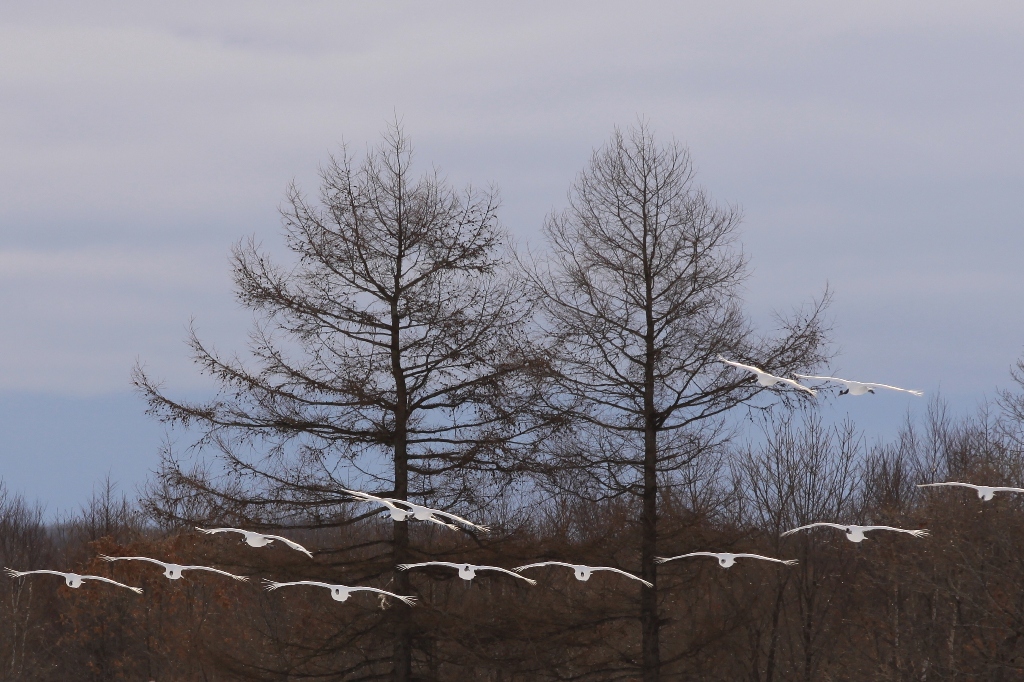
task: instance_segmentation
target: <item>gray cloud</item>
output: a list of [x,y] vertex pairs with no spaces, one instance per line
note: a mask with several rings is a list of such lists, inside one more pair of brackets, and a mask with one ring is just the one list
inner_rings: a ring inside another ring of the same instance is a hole
[[188,366],[181,338],[190,316],[225,349],[241,345],[249,318],[232,300],[226,259],[231,242],[253,233],[277,249],[278,207],[289,180],[315,191],[317,166],[344,139],[358,153],[395,114],[403,119],[424,165],[437,164],[457,183],[498,184],[504,198],[503,219],[520,238],[535,241],[545,213],[562,204],[571,180],[612,128],[646,116],[663,137],[675,136],[690,147],[704,183],[718,199],[744,206],[744,243],[754,266],[747,299],[760,320],[833,286],[842,372],[949,394],[966,405],[1001,383],[1024,342],[1022,295],[1024,136],[1021,129],[1024,10],[1018,3],[730,3],[361,3],[185,2],[168,6],[13,2],[0,24],[0,391],[44,390],[59,395],[96,395],[127,390],[127,370],[137,356],[184,391],[204,386]]

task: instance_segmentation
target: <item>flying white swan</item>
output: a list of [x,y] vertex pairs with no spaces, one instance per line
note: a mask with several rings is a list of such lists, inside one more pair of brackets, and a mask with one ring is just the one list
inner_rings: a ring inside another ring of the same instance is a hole
[[248,577],[236,575],[219,569],[209,567],[194,565],[182,565],[165,562],[146,557],[114,557],[100,554],[99,557],[108,562],[123,561],[142,561],[152,563],[160,566],[164,568],[164,576],[171,580],[176,580],[182,578],[182,572],[186,570],[197,570],[213,572],[230,577],[236,580],[244,582],[248,582]]
[[923,392],[917,390],[905,389],[889,385],[874,383],[860,382],[831,377],[797,374],[795,376],[802,379],[829,381],[844,384],[846,388],[838,393],[841,395],[849,394],[854,396],[863,395],[867,393],[875,394],[875,389],[884,389],[902,392],[906,392],[919,397],[923,396]]
[[984,486],[966,483],[950,481],[946,482],[922,484],[918,484],[918,487],[956,486],[970,488],[976,490],[978,497],[984,501],[991,501],[996,492],[1007,492],[1024,493],[1024,489],[1020,488],[1000,486]]
[[578,581],[588,581],[593,571],[609,571],[617,573],[642,583],[648,587],[653,587],[652,583],[649,582],[632,574],[616,568],[610,567],[594,567],[582,565],[578,565],[556,561],[546,561],[517,567],[512,570],[517,573],[530,568],[549,566],[560,566],[567,567],[573,570]]
[[852,542],[859,543],[865,539],[865,532],[877,530],[882,530],[903,533],[912,535],[916,537],[924,537],[929,535],[929,530],[910,530],[897,528],[888,526],[874,525],[865,526],[855,525],[846,525],[824,522],[817,522],[798,527],[782,533],[781,536],[787,536],[803,530],[818,527],[829,527],[839,529],[845,532],[847,539]]
[[312,553],[301,545],[282,536],[266,534],[234,528],[219,528],[207,529],[196,527],[196,529],[205,534],[213,534],[229,532],[242,534],[244,542],[253,547],[263,547],[277,540],[291,548],[301,552],[312,558]]
[[757,367],[730,361],[719,355],[718,360],[723,363],[727,364],[752,373],[756,375],[757,381],[761,386],[770,387],[778,383],[784,383],[800,390],[807,392],[813,396],[816,395],[816,391],[805,386],[792,379],[776,376],[764,371]]
[[101,576],[85,575],[47,570],[16,571],[9,568],[5,568],[6,573],[12,577],[20,577],[32,574],[49,574],[62,576],[65,580],[67,586],[73,588],[79,588],[85,580],[95,580],[104,582],[128,589],[138,594],[142,594],[143,590],[140,588],[130,586]]
[[269,591],[276,590],[282,587],[308,585],[328,588],[331,592],[331,597],[336,601],[343,602],[347,600],[352,592],[363,591],[373,592],[386,596],[394,597],[411,606],[415,605],[417,598],[413,596],[403,596],[379,589],[370,587],[353,587],[314,581],[277,582],[265,579],[266,584],[265,589]]
[[660,564],[688,557],[705,556],[716,558],[721,566],[727,569],[734,565],[737,558],[747,558],[756,559],[779,563],[787,565],[794,565],[798,563],[796,560],[782,560],[755,554],[743,553],[734,554],[730,553],[695,552],[667,558],[663,557],[659,557],[655,558],[655,562]]
[[536,581],[525,577],[520,574],[500,567],[465,564],[459,564],[447,562],[432,561],[427,562],[408,564],[400,564],[396,567],[401,570],[408,570],[414,568],[430,566],[443,566],[457,569],[459,577],[468,581],[473,579],[476,575],[476,571],[495,571],[502,572],[527,582],[532,585],[536,585]]
[[[387,508],[393,520],[398,521],[406,521],[410,515],[416,520],[433,522],[452,528],[458,528],[441,519],[449,519],[470,528],[485,532],[490,531],[487,526],[476,524],[456,515],[443,511],[415,504],[411,502],[394,498],[380,497],[365,492],[340,489],[345,493],[363,501],[379,503]],[[404,510],[400,505],[409,508]]]

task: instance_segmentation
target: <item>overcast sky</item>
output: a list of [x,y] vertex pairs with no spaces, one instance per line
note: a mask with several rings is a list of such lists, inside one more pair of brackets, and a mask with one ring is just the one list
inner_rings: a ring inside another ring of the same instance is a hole
[[[162,428],[147,419],[127,379],[137,357],[176,391],[199,392],[206,386],[189,364],[183,340],[189,319],[221,349],[241,348],[251,317],[233,301],[227,261],[230,244],[253,233],[273,250],[280,248],[278,207],[290,180],[315,191],[316,169],[343,140],[357,151],[376,142],[387,121],[400,117],[424,167],[437,165],[453,183],[496,184],[503,194],[502,220],[520,241],[539,246],[539,228],[547,211],[564,205],[568,185],[613,129],[644,117],[662,139],[675,138],[690,148],[701,182],[719,201],[743,207],[742,239],[754,270],[746,295],[759,321],[833,288],[838,374],[943,393],[958,409],[968,409],[1008,382],[1008,369],[1024,350],[1024,77],[1024,5],[1018,2],[513,2],[305,2],[47,3],[6,1],[0,13],[0,474],[9,487],[56,509],[75,507],[108,472],[130,491],[155,464]],[[906,396],[878,395],[834,403],[872,434],[885,432],[913,403]]]

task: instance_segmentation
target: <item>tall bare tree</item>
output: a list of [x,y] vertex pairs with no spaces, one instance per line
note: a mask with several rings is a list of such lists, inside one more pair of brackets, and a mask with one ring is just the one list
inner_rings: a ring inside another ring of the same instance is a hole
[[[192,402],[171,398],[140,368],[134,380],[160,420],[199,429],[201,446],[214,447],[220,469],[188,465],[181,457],[169,456],[153,490],[157,509],[172,515],[189,504],[208,513],[265,523],[298,517],[306,526],[323,528],[351,521],[353,516],[332,513],[346,497],[339,489],[372,486],[375,492],[403,500],[420,499],[450,508],[475,502],[470,472],[506,472],[516,464],[508,454],[527,439],[523,418],[534,385],[520,323],[529,314],[519,281],[505,266],[505,236],[496,216],[498,201],[495,191],[454,191],[436,172],[413,176],[411,146],[396,124],[357,166],[346,151],[322,170],[319,203],[292,187],[283,213],[286,243],[295,256],[293,264],[279,265],[252,240],[237,245],[232,256],[238,299],[260,316],[249,345],[250,360],[220,356],[193,333],[190,340],[196,364],[219,383],[220,393],[210,401]],[[392,607],[393,652],[350,668],[347,679],[380,674],[380,666],[393,660],[392,680],[404,682],[412,677],[414,634],[406,606]],[[397,593],[410,594],[410,575],[393,567],[412,557],[408,523],[394,523],[389,549],[378,563]]]
[[823,302],[783,323],[780,335],[756,336],[741,308],[738,292],[746,274],[746,259],[735,243],[739,211],[720,207],[694,181],[694,170],[687,151],[677,143],[659,146],[648,126],[642,123],[625,132],[616,131],[607,145],[596,152],[570,192],[570,207],[549,217],[544,228],[552,254],[534,269],[533,283],[550,339],[553,372],[548,408],[573,419],[578,440],[559,447],[555,469],[561,478],[574,471],[574,483],[599,495],[632,495],[640,504],[640,572],[655,588],[641,588],[639,617],[642,633],[641,666],[645,682],[658,680],[660,664],[657,571],[659,489],[675,471],[724,439],[723,415],[735,406],[753,401],[763,389],[715,360],[719,353],[780,373],[811,367],[823,359],[825,331],[822,321]]

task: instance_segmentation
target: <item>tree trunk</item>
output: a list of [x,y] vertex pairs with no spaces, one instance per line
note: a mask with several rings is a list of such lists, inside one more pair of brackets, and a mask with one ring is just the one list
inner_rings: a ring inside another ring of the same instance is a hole
[[656,433],[650,424],[645,433],[645,451],[641,559],[642,577],[654,586],[641,588],[642,669],[644,682],[656,682],[659,678],[660,659],[656,564],[654,560],[657,550],[657,494],[656,463]]
[[771,633],[766,665],[765,682],[774,682],[775,665],[779,636],[779,624],[783,605],[786,586],[788,581],[788,577],[780,580],[772,615]]
[[653,585],[649,588],[641,586],[642,673],[643,682],[658,682],[660,673],[659,620],[658,616],[656,555],[657,551],[657,512],[658,492],[657,469],[657,418],[654,401],[655,377],[655,328],[653,316],[653,283],[649,265],[645,265],[646,293],[646,346],[644,374],[644,442],[642,534],[641,563],[642,577]]
[[[408,453],[407,448],[408,394],[402,362],[399,330],[401,322],[397,305],[397,295],[400,280],[395,276],[396,297],[391,306],[391,361],[396,390],[394,446],[394,484],[395,498],[403,500],[408,499]],[[394,623],[393,682],[409,682],[412,678],[412,647],[413,631],[407,606],[397,601],[393,612]],[[393,522],[393,547],[392,562],[394,566],[409,562],[409,521]],[[396,569],[393,574],[396,594],[410,595],[410,580],[408,572]]]

